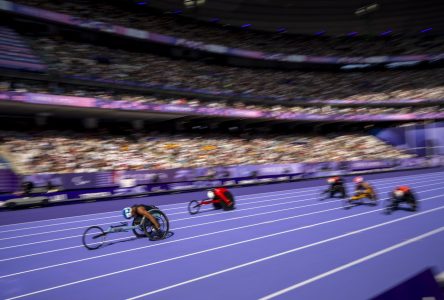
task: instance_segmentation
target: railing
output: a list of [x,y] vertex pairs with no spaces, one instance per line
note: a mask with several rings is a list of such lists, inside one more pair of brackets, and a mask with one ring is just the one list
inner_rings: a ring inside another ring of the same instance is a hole
[[[417,158],[400,160],[339,162],[327,162],[321,163],[299,164],[298,169],[283,169],[285,166],[269,165],[256,166],[254,174],[248,173],[243,177],[217,178],[195,178],[191,181],[159,182],[155,183],[150,180],[149,171],[141,171],[137,174],[129,172],[124,175],[136,178],[137,186],[122,188],[118,186],[118,178],[109,173],[110,183],[105,187],[93,179],[98,173],[76,174],[65,174],[69,180],[75,175],[82,178],[83,185],[79,185],[74,189],[70,189],[64,185],[63,174],[43,174],[24,178],[24,180],[38,180],[41,175],[43,187],[50,179],[52,184],[61,183],[62,190],[29,195],[22,199],[23,196],[5,195],[0,195],[0,207],[7,207],[10,201],[23,201],[23,204],[41,204],[43,200],[47,203],[55,203],[71,201],[77,201],[104,200],[120,198],[144,196],[152,194],[195,191],[220,186],[225,186],[229,187],[294,181],[329,176],[372,173],[409,170],[444,166],[444,156],[431,158]],[[272,171],[266,175],[262,170]],[[164,170],[158,172],[171,172],[174,170]],[[89,183],[94,187],[88,188]]]
[[158,104],[142,103],[137,101],[113,100],[85,97],[64,96],[58,95],[30,93],[10,92],[0,92],[0,101],[10,101],[46,105],[57,105],[73,107],[107,109],[133,111],[142,111],[156,113],[163,113],[183,115],[197,115],[223,117],[234,117],[254,119],[282,120],[295,121],[349,121],[356,122],[379,121],[407,121],[430,120],[444,119],[444,112],[420,113],[392,114],[355,114],[351,113],[345,114],[338,113],[334,114],[314,114],[279,111],[271,111],[255,109],[213,108],[202,106],[177,105],[173,104]]

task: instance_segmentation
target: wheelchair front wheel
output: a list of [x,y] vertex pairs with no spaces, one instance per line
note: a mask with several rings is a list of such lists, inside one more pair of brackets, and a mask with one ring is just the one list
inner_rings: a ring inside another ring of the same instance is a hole
[[343,208],[345,209],[349,209],[357,204],[353,203],[353,201],[349,199],[343,199],[341,200]]
[[394,210],[394,206],[392,201],[390,200],[392,199],[387,199],[383,200],[383,213],[388,215],[392,213]]
[[87,228],[83,234],[82,238],[82,242],[85,247],[90,250],[94,250],[99,248],[104,244],[106,237],[107,234],[101,227],[97,226],[92,226],[88,228]]
[[372,199],[374,200],[369,200],[371,201],[370,204],[372,206],[378,206],[378,200],[376,199]]
[[188,210],[191,215],[197,214],[200,210],[201,205],[200,204],[197,200],[193,200],[189,202],[188,206]]
[[143,218],[142,217],[138,217],[133,219],[132,226],[139,226],[133,229],[132,230],[134,235],[138,238],[145,237],[146,235],[141,223]]

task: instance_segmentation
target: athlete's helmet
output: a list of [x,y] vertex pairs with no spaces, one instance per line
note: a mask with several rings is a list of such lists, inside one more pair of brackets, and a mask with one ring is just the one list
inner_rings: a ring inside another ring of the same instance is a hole
[[356,184],[361,183],[364,181],[364,178],[360,176],[356,177],[352,180],[356,183]]
[[331,184],[335,182],[336,181],[334,177],[331,177],[327,179],[327,182]]
[[125,219],[129,219],[132,218],[132,211],[131,207],[127,207],[122,210],[122,214]]
[[209,190],[207,193],[207,197],[210,199],[213,199],[215,196],[215,194],[213,190]]
[[402,197],[404,195],[404,191],[403,191],[400,189],[395,189],[394,193],[395,195],[395,197]]

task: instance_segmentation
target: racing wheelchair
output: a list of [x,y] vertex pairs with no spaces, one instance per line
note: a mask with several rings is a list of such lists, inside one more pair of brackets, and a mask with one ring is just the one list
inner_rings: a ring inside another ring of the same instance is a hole
[[397,210],[404,210],[414,212],[418,211],[418,201],[416,195],[410,187],[406,186],[398,186],[393,191],[388,194],[388,197],[384,204],[386,214],[390,214]]
[[197,201],[199,200],[194,200],[190,201],[188,205],[188,209],[189,213],[193,215],[199,213],[201,206],[212,204],[215,209],[222,209],[226,211],[235,209],[235,199],[232,193],[228,189],[224,188],[215,188],[208,191],[207,194],[208,199]]
[[378,198],[374,190],[372,189],[370,190],[357,190],[352,197],[348,198],[349,199],[344,199],[343,204],[344,209],[349,209],[354,206],[360,205],[364,205],[377,206],[378,204]]
[[[120,224],[115,225],[111,225],[105,230],[99,226],[92,226],[86,229],[82,237],[82,242],[85,247],[90,250],[94,250],[100,248],[105,242],[108,235],[114,233],[132,231],[136,238],[147,237],[151,240],[154,233],[153,224],[145,217],[135,217],[130,225],[126,222],[120,222]],[[162,235],[158,238],[163,239],[167,236],[169,230],[169,222],[168,218],[161,210],[154,206],[152,206],[153,208],[147,211],[158,221]]]
[[336,177],[332,177],[327,179],[327,183],[329,184],[328,188],[320,192],[320,200],[325,200],[329,198],[336,198],[336,197],[344,199],[347,198],[347,192],[344,180],[341,177],[337,176]]

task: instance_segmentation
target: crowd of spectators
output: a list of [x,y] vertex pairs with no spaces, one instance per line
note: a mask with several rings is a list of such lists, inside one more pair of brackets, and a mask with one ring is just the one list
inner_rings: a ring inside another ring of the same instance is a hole
[[130,93],[114,90],[106,90],[102,88],[57,85],[34,81],[0,81],[0,91],[34,92],[34,93],[57,94],[71,96],[100,98],[110,100],[118,100],[135,101],[139,103],[152,104],[164,104],[185,105],[195,107],[228,108],[246,109],[285,113],[315,114],[328,115],[336,114],[341,115],[366,114],[380,115],[381,114],[418,114],[444,112],[444,103],[424,106],[390,106],[390,102],[385,106],[347,106],[347,104],[339,106],[324,104],[313,104],[305,106],[297,105],[265,104],[255,104],[244,102],[229,102],[221,100],[209,100],[192,98],[176,97],[171,97],[167,98],[158,96]]
[[[83,77],[92,80],[113,80],[120,89],[111,89],[76,86],[69,87],[54,83],[18,82],[0,81],[0,91],[34,92],[161,104],[171,104],[220,108],[234,108],[312,114],[368,114],[444,112],[444,105],[393,107],[390,102],[405,99],[444,99],[444,72],[438,69],[420,70],[389,70],[385,71],[337,73],[253,69],[214,65],[199,61],[179,60],[144,52],[110,48],[89,43],[72,42],[60,37],[28,37],[30,44],[48,64],[50,75]],[[118,135],[102,130],[92,133],[59,130],[34,132],[0,131],[0,148],[19,169],[28,174],[43,173],[93,172],[107,170],[163,169],[193,167],[204,167],[257,164],[363,160],[398,158],[407,158],[411,156],[370,135],[345,133],[328,136],[310,134],[282,135],[267,135],[244,134],[237,136],[225,134],[179,134],[131,132]],[[443,39],[429,40],[388,38],[368,41],[352,38],[326,38],[253,32],[210,26],[204,26],[168,15],[148,15],[118,9],[104,1],[64,1],[18,0],[17,2],[92,19],[206,42],[222,44],[233,47],[285,53],[326,55],[363,56],[390,54],[419,54],[444,52]],[[210,93],[226,95],[240,95],[239,100],[209,100],[205,98],[168,97],[144,93],[124,91],[125,85],[131,82],[164,89],[204,90]],[[314,100],[338,100],[387,101],[387,106],[378,106],[292,105],[291,101]],[[248,98],[254,99],[267,98],[276,102],[260,104],[256,101],[243,101]]]
[[166,169],[188,167],[205,167],[256,164],[362,160],[398,158],[407,158],[412,156],[391,147],[375,137],[363,134],[344,134],[332,136],[308,135],[260,135],[246,134],[238,136],[219,134],[168,134],[156,132],[146,133],[130,133],[123,135],[114,135],[99,129],[95,134],[63,131],[18,132],[14,131],[0,131],[1,150],[7,153],[10,160],[23,172],[29,174],[39,173],[94,172],[104,170]]
[[278,100],[305,99],[341,99],[345,100],[380,101],[395,99],[437,99],[444,98],[444,73],[441,69],[418,70],[396,70],[378,71],[363,73],[359,72],[345,73],[317,72],[286,71],[232,67],[206,64],[198,61],[177,60],[143,52],[134,52],[126,50],[108,48],[91,44],[74,42],[61,39],[42,37],[32,39],[33,47],[38,50],[48,63],[51,71],[65,75],[75,75],[93,79],[112,80],[124,82],[135,82],[166,89],[204,90],[208,92],[224,94],[230,93],[246,97],[268,97]]
[[123,7],[117,7],[107,1],[56,1],[34,0],[15,0],[19,3],[34,6],[75,16],[148,31],[184,38],[195,41],[224,45],[229,47],[256,50],[268,52],[308,55],[343,56],[361,56],[440,53],[444,53],[444,41],[442,36],[433,39],[420,37],[390,36],[368,39],[370,38],[348,37],[334,38],[283,34],[260,32],[247,29],[243,30],[233,30],[228,27],[209,25],[169,14],[153,14],[144,9],[127,10]]

